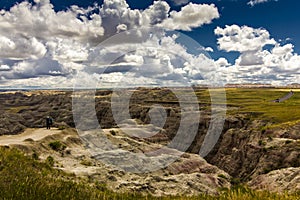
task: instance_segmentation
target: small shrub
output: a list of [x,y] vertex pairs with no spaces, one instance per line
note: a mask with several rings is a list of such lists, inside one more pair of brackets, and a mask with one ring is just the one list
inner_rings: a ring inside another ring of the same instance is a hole
[[263,174],[267,174],[273,170],[270,168],[264,168],[263,170]]
[[34,152],[32,155],[32,158],[35,160],[39,160],[39,156],[38,153]]
[[108,179],[108,180],[116,182],[117,180],[117,178],[115,176],[111,175],[107,177]]
[[259,140],[258,142],[259,146],[263,146],[267,144],[262,140]]
[[259,129],[261,129],[261,133],[264,134],[268,129],[268,127],[266,126],[264,126]]
[[292,140],[287,140],[286,139],[285,144],[289,144],[293,142]]
[[91,166],[94,164],[89,160],[83,160],[79,163],[86,166]]
[[63,144],[59,141],[53,141],[55,142],[50,142],[49,145],[51,148],[52,149],[56,151],[60,151],[65,149],[66,147],[67,146]]
[[105,183],[101,183],[97,182],[95,184],[97,190],[102,191],[107,191],[108,189],[107,190],[107,185]]
[[59,125],[58,130],[63,130],[67,127],[63,126],[60,126]]
[[31,138],[28,138],[23,141],[25,142],[33,142],[35,141]]
[[280,147],[276,146],[271,146],[266,149],[268,150],[276,150]]
[[115,130],[110,130],[111,135],[115,136],[117,133]]
[[181,156],[184,158],[190,158],[190,154],[185,153]]
[[240,185],[241,184],[241,180],[238,178],[232,178],[230,182],[231,182],[232,185]]
[[227,179],[227,177],[223,174],[218,174],[218,177],[224,179],[228,180]]
[[1,160],[0,161],[0,173],[4,168],[4,166]]
[[52,167],[53,165],[54,167],[54,158],[52,156],[48,156],[46,159],[45,163]]
[[69,148],[67,151],[66,149],[66,154],[71,155],[71,150]]
[[268,136],[268,140],[271,141],[273,141],[273,137],[272,136]]

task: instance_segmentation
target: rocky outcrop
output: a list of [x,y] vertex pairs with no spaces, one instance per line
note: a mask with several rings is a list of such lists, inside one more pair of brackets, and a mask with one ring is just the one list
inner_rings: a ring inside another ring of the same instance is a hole
[[24,121],[24,118],[22,116],[15,114],[11,113],[7,113],[3,112],[0,111],[0,135],[18,134],[19,133],[23,131],[26,127],[22,122]]
[[[50,116],[54,119],[56,127],[60,125],[60,123],[64,123],[70,126],[74,126],[72,114],[71,93],[66,92],[55,94],[48,93],[36,93],[30,94],[18,92],[16,93],[8,93],[0,94],[0,103],[2,106],[2,111],[4,111],[0,113],[0,120],[2,119],[1,123],[0,134],[16,134],[22,131],[25,127],[34,128],[39,128],[45,126],[45,120],[46,116]],[[13,129],[9,126],[16,127],[14,131]]]
[[229,173],[232,176],[238,178],[242,181],[248,181],[253,179],[260,174],[265,174],[271,171],[291,167],[300,167],[300,143],[295,140],[284,138],[276,138],[276,131],[261,131],[260,127],[266,125],[258,121],[250,121],[246,128],[232,128],[225,132],[213,151],[207,156],[206,160],[210,163],[215,165]]
[[[230,188],[230,177],[227,173],[208,163],[198,155],[186,153],[176,159],[173,163],[166,167],[154,171],[142,173],[134,173],[123,170],[117,165],[108,164],[104,160],[108,158],[115,159],[119,156],[126,159],[121,163],[127,162],[129,166],[137,160],[128,159],[131,151],[136,153],[158,147],[158,145],[154,146],[143,139],[138,141],[128,139],[121,131],[115,129],[104,130],[104,134],[112,141],[114,145],[120,144],[124,151],[117,149],[100,153],[101,159],[91,156],[89,149],[84,148],[84,144],[80,139],[74,129],[67,129],[60,132],[56,129],[47,130],[43,129],[43,131],[54,131],[54,134],[49,135],[40,140],[27,138],[21,143],[10,145],[23,151],[30,155],[33,153],[43,160],[49,156],[53,157],[55,162],[54,166],[69,173],[73,173],[80,177],[87,179],[92,183],[105,184],[109,189],[119,192],[137,192],[145,194],[151,194],[155,196],[178,195],[197,195],[201,193],[213,194],[217,194],[221,188]],[[48,143],[59,140],[61,144],[67,147],[64,149],[51,149]],[[165,154],[160,158],[168,160],[173,156],[169,154]],[[40,129],[34,129],[35,133]],[[109,158],[110,154],[115,157]],[[30,135],[27,130],[28,138]],[[111,130],[115,131],[113,135]]]
[[257,176],[257,177],[249,182],[248,185],[254,189],[265,190],[271,191],[274,192],[295,192],[300,191],[300,168],[284,168],[286,169],[275,170],[266,174]]

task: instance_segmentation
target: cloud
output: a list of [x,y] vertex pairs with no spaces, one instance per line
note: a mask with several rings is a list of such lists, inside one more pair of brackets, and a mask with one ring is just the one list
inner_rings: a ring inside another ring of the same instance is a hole
[[32,37],[42,39],[47,39],[58,36],[62,38],[75,38],[79,40],[89,41],[97,38],[103,36],[104,31],[101,25],[101,17],[98,15],[89,15],[90,20],[84,16],[78,17],[78,12],[75,8],[64,11],[56,12],[52,4],[47,0],[41,0],[32,5],[26,1],[17,4],[8,11],[2,11],[0,18],[0,34],[7,37],[12,35],[15,37],[31,38]]
[[130,29],[137,28],[141,26],[142,26],[142,15],[140,11],[136,9],[133,10],[129,8],[129,6],[125,0],[104,0],[102,7],[100,9],[100,16],[102,20],[102,26],[104,27],[106,38],[116,33],[122,29]]
[[213,4],[207,5],[209,4],[197,4],[189,3],[189,4],[181,8],[181,11],[177,12],[178,11],[171,11],[170,13],[170,17],[163,22],[162,25],[165,28],[172,30],[182,30],[191,31],[192,28],[199,27],[205,24],[207,24],[211,23],[213,19],[216,19],[220,17],[217,7]]
[[170,29],[171,30],[185,30],[189,31],[193,28],[203,26],[201,25],[211,23],[213,19],[219,18],[219,13],[217,9],[214,4],[209,5],[205,4],[195,4],[191,3],[181,8],[181,11],[170,11],[170,7],[167,2],[163,1],[154,1],[147,9],[143,10],[131,9],[125,0],[105,0],[100,10],[100,14],[102,18],[102,26],[104,27],[106,36],[110,36],[114,34],[123,30],[128,30],[141,27],[154,26],[158,26]]
[[[8,86],[9,84],[17,86],[23,85],[34,86],[40,85],[50,87],[61,86],[59,87],[70,86],[74,79],[76,73],[82,75],[84,83],[88,83],[91,78],[105,80],[107,84],[119,80],[124,74],[128,75],[126,82],[147,83],[156,84],[160,82],[167,83],[194,81],[201,78],[199,71],[195,65],[201,60],[200,55],[191,55],[182,44],[177,43],[176,37],[167,36],[164,31],[149,33],[140,30],[128,36],[128,41],[123,41],[124,38],[111,42],[112,48],[108,49],[99,49],[98,44],[102,44],[113,35],[132,29],[146,27],[166,27],[170,30],[190,30],[208,23],[219,16],[217,8],[212,4],[189,4],[183,7],[181,11],[172,11],[167,1],[155,1],[145,10],[131,9],[125,0],[104,0],[102,5],[95,4],[87,8],[82,8],[75,5],[65,10],[56,11],[49,0],[34,0],[32,4],[27,1],[20,2],[9,9],[0,11],[0,84]],[[109,65],[103,65],[111,58],[117,56]],[[171,46],[173,53],[167,55],[164,51],[169,51]],[[172,54],[180,54],[175,56]]]
[[[215,61],[205,56],[202,51],[214,52],[211,47],[203,48],[198,43],[187,47],[188,39],[180,40],[180,33],[168,34],[164,31],[149,31],[139,28],[148,27],[156,28],[161,27],[171,30],[183,30],[188,31],[207,24],[220,17],[218,10],[215,5],[189,3],[182,7],[180,11],[174,11],[166,1],[155,1],[148,8],[141,10],[130,8],[125,0],[104,0],[103,5],[94,5],[88,8],[73,6],[66,10],[56,12],[49,0],[35,0],[35,3],[22,2],[7,10],[0,10],[0,85],[5,86],[12,86],[19,87],[23,86],[62,87],[72,87],[76,75],[80,76],[80,83],[91,87],[91,80],[101,80],[101,86],[110,86],[114,84],[173,85],[202,83],[209,81],[214,83],[225,82],[251,82],[286,83],[299,81],[300,61],[300,56],[294,52],[294,46],[290,43],[283,45],[273,39],[267,29],[233,25],[215,29],[219,49],[229,53],[233,51],[241,53],[232,65],[226,58],[220,58]],[[128,32],[124,32],[135,28],[139,30]],[[114,37],[115,34],[121,34],[121,37]],[[192,54],[190,49],[197,49]]]
[[0,73],[0,76],[5,79],[22,79],[33,78],[41,76],[66,76],[72,73],[72,70],[62,66],[59,62],[53,60],[46,57],[38,60],[30,60],[19,62],[14,65],[8,70],[4,72]]
[[217,66],[221,68],[222,67],[226,67],[231,65],[226,58],[222,57],[220,58],[214,62],[218,65]]
[[152,25],[160,24],[161,23],[166,19],[167,19],[169,15],[170,7],[165,1],[154,1],[153,5],[149,6],[149,8],[148,8],[142,12],[142,14],[144,18],[145,21],[149,21],[148,23]]
[[7,65],[0,65],[0,71],[9,71],[10,69],[11,68]]
[[211,47],[207,47],[203,49],[206,51],[209,52],[214,52],[213,48]]
[[230,26],[226,25],[226,27],[224,28],[217,27],[214,32],[219,37],[217,41],[218,41],[219,49],[227,52],[234,51],[240,52],[255,51],[262,49],[262,47],[268,44],[274,45],[277,42],[273,39],[270,39],[270,35],[268,31],[264,29],[260,28],[256,29],[251,27],[245,26],[232,25]]
[[14,79],[6,80],[2,77],[0,76],[1,83],[1,87],[4,88],[72,88],[73,86],[73,80],[68,78],[69,77],[53,76],[49,76],[43,77],[45,76],[31,78],[21,79]]
[[300,67],[300,56],[292,51],[295,51],[293,50],[294,46],[291,44],[287,44],[283,46],[279,45],[281,44],[276,44],[274,48],[270,52],[266,51],[262,52],[263,59],[266,65],[276,67],[277,72],[278,71],[289,71],[296,74],[298,73],[299,75]]
[[175,5],[184,5],[190,2],[190,0],[172,0],[172,3],[173,1]]
[[[253,7],[254,6],[258,4],[265,3],[273,0],[250,0],[247,4]],[[279,0],[274,0],[277,1]]]
[[70,62],[84,61],[86,60],[89,54],[89,50],[87,50],[91,47],[87,44],[81,42],[71,38],[69,39],[65,39],[59,38],[57,37],[46,42],[46,45],[48,50],[47,54],[53,58],[54,60],[63,61],[72,61]]
[[20,59],[33,58],[40,58],[44,56],[46,52],[47,51],[45,46],[35,38],[34,37],[29,39],[25,38],[20,38],[14,37],[8,38],[4,36],[0,36],[0,58]]
[[240,66],[244,66],[259,65],[263,64],[263,58],[259,51],[246,51],[245,53],[244,51],[236,61],[236,64]]
[[[120,36],[124,41],[131,41],[128,43],[125,42],[111,46],[99,46],[89,58],[89,62],[95,67],[89,67],[89,73],[92,74],[96,72],[100,72],[107,77],[107,74],[115,74],[119,72],[123,73],[122,87],[125,83],[134,84],[143,82],[144,85],[149,84],[163,85],[167,84],[176,85],[187,85],[197,83],[202,80],[211,78],[211,72],[214,71],[214,62],[202,54],[201,55],[202,49],[199,48],[199,54],[193,55],[189,53],[187,48],[175,41],[181,36],[177,35],[159,35],[151,36],[145,29],[143,35],[147,36],[142,46],[138,41],[135,43],[126,38],[130,38],[133,33],[125,33]],[[111,38],[112,42],[119,38]],[[127,81],[133,79],[136,81]],[[143,81],[148,80],[148,82]]]
[[[236,25],[232,25],[224,28],[219,27],[215,29],[215,34],[219,36],[218,41],[219,48],[228,52],[233,51],[239,52],[240,56],[235,61],[234,65],[229,65],[226,59],[221,58],[215,62],[219,67],[219,73],[223,75],[225,81],[232,83],[233,82],[248,83],[254,82],[280,84],[289,84],[299,80],[300,62],[300,56],[294,52],[294,46],[291,44],[282,45],[278,42],[271,38],[269,32],[264,29],[257,29],[245,26],[240,27]],[[265,45],[272,45],[268,50],[264,50]]]

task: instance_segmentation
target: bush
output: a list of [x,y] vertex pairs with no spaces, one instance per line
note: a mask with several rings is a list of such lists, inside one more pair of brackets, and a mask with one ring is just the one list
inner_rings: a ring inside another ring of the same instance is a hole
[[115,130],[110,130],[111,135],[115,136],[117,133]]
[[240,185],[241,184],[241,180],[238,178],[232,178],[230,181],[232,185]]
[[103,183],[96,182],[95,184],[96,188],[100,191],[107,191],[108,189],[107,190],[107,185]]
[[219,174],[218,177],[224,179],[228,180],[227,179],[227,177],[223,174]]
[[32,155],[32,158],[35,160],[39,160],[39,156],[38,153],[34,152]]
[[59,141],[53,141],[55,142],[50,142],[49,145],[51,148],[52,149],[56,151],[61,151],[66,149],[66,145],[63,144]]
[[71,155],[71,150],[69,148],[67,151],[66,149],[66,154]]
[[62,126],[62,125],[58,127],[58,130],[64,130],[65,128],[65,126]]
[[91,166],[94,164],[89,160],[83,160],[79,163],[86,166]]
[[294,141],[290,140],[286,140],[285,143],[286,145],[292,143]]
[[48,156],[46,159],[45,163],[52,167],[53,165],[54,167],[54,158],[52,156]]
[[268,136],[268,141],[273,141],[273,137],[272,136]]
[[266,145],[266,142],[262,141],[264,140],[259,140],[258,142],[259,146],[263,146]]

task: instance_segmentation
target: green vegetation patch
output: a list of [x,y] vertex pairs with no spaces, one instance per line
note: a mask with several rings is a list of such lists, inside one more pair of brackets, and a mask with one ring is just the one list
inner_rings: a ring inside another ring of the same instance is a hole
[[58,170],[51,168],[48,164],[39,162],[32,158],[25,156],[20,152],[18,150],[1,147],[0,150],[0,195],[1,199],[16,199],[20,200],[24,199],[28,200],[33,199],[93,199],[100,198],[104,195],[95,190],[91,187],[86,185],[83,183],[67,180],[68,177],[75,178]]
[[59,141],[52,141],[54,142],[50,142],[49,145],[51,148],[52,149],[56,151],[61,151],[66,149],[66,145],[65,145]]
[[[296,90],[291,98],[283,102],[277,103],[271,102],[274,100],[282,97],[289,93],[290,89],[275,89],[257,88],[253,89],[237,88],[230,89],[226,89],[226,102],[228,109],[227,114],[230,115],[243,114],[247,114],[253,119],[258,119],[270,122],[273,126],[279,125],[283,125],[290,126],[300,122],[300,91]],[[209,90],[197,90],[196,93],[200,104],[207,104],[207,108],[211,107],[210,106],[210,95]],[[210,89],[213,91],[218,89]],[[213,94],[217,94],[217,92],[213,92]],[[224,103],[223,101],[218,103]]]
[[19,150],[0,147],[0,199],[36,200],[39,199],[49,200],[72,199],[86,200],[95,199],[141,199],[143,196],[136,194],[120,194],[107,190],[105,186],[97,184],[92,184],[75,177],[75,176],[53,168],[47,163],[52,160],[49,156],[45,163],[39,162],[32,158],[23,154]]
[[257,118],[268,121],[274,124],[289,123],[300,120],[300,92],[294,92],[294,96],[285,101],[280,103],[275,103],[271,101],[284,96],[288,93],[288,90],[272,89],[226,89],[227,99],[227,103],[234,106],[238,107],[240,109],[231,111],[231,113],[239,112],[252,113],[258,113]]

